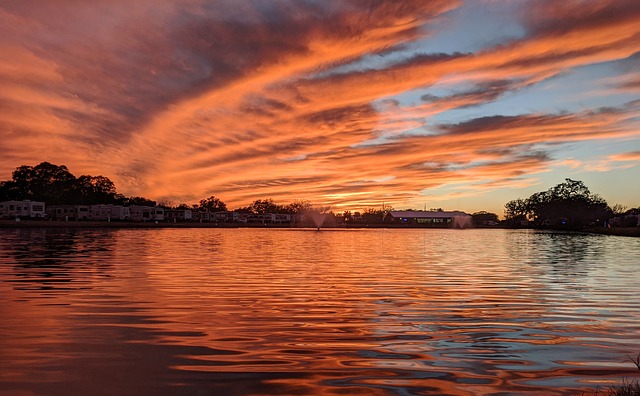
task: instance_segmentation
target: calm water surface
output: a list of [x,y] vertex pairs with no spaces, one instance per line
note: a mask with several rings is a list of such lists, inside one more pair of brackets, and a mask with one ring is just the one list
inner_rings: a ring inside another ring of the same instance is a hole
[[580,394],[640,373],[625,355],[640,353],[640,240],[632,238],[506,230],[286,230],[240,229],[69,230],[18,229],[0,231],[0,395],[237,395],[297,394],[436,395]]

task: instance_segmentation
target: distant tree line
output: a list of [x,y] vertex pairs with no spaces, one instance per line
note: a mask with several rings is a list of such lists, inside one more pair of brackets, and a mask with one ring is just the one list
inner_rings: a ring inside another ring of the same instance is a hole
[[63,204],[76,204],[89,205],[94,204],[155,205],[155,201],[140,197],[127,197],[117,193],[115,185],[109,178],[102,176],[81,175],[77,177],[70,173],[67,167],[55,165],[48,162],[43,162],[35,166],[24,165],[17,168],[12,174],[12,179],[7,181],[0,181],[0,201],[19,200],[43,201],[50,205]]
[[[19,200],[43,201],[48,205],[68,204],[75,205],[110,204],[129,206],[133,205],[162,206],[168,209],[186,209],[211,212],[228,211],[227,205],[220,199],[212,195],[192,205],[182,204],[176,205],[166,202],[158,202],[142,197],[127,197],[117,192],[115,184],[105,176],[82,175],[77,177],[70,173],[67,167],[55,165],[48,162],[43,162],[35,166],[19,166],[12,174],[11,180],[0,181],[0,201]],[[505,203],[505,224],[514,227],[527,226],[555,228],[578,229],[586,226],[601,225],[614,216],[635,215],[640,214],[640,208],[628,209],[620,205],[615,205],[611,208],[603,198],[590,192],[583,182],[565,178],[565,182],[553,187],[546,191],[536,193],[525,199],[519,198]],[[236,208],[237,212],[251,214],[297,214],[314,212],[326,215],[330,222],[352,224],[373,224],[382,223],[386,213],[394,209],[389,206],[378,208],[368,208],[361,212],[346,211],[335,214],[326,207],[318,207],[305,200],[297,200],[285,205],[278,204],[270,199],[257,199],[247,206]],[[484,211],[472,213],[474,223],[477,227],[498,225],[500,221],[497,214]],[[431,211],[443,211],[438,208]]]
[[[161,203],[142,197],[127,197],[121,194],[117,193],[115,184],[108,178],[103,176],[82,175],[76,178],[65,165],[59,166],[45,161],[35,166],[24,165],[17,168],[12,174],[11,180],[0,181],[0,201],[23,200],[41,201],[49,205],[59,205],[63,204],[76,205],[110,204],[127,206],[132,205],[160,206],[170,209],[186,209],[213,212],[228,211],[227,205],[220,199],[214,196],[203,199],[193,205],[181,204]],[[236,209],[237,212],[256,214],[276,213],[289,214],[297,214],[312,211],[323,213],[328,212],[328,208],[315,207],[308,201],[298,200],[286,205],[278,205],[271,199],[258,199],[247,206]]]
[[[298,214],[311,211],[322,213],[326,212],[328,208],[318,207],[314,207],[309,201],[303,200],[296,200],[289,204],[283,205],[275,203],[274,200],[270,199],[259,199],[246,206],[240,207],[232,210],[236,212],[248,214]],[[220,212],[229,210],[225,202],[215,196],[211,196],[205,199],[201,199],[197,204],[192,205],[182,204],[176,205],[169,203],[163,201],[158,205],[168,209],[185,209],[210,212]]]
[[501,223],[497,214],[485,211],[480,211],[472,214],[472,220],[475,227],[484,227],[495,226]]

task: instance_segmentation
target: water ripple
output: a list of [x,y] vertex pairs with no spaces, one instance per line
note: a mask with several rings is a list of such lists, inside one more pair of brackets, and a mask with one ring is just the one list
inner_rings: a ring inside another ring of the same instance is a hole
[[636,260],[640,255],[640,240],[566,233],[498,230],[348,230],[326,231],[243,229],[65,230],[0,230],[0,309],[4,320],[0,323],[0,387],[6,394],[124,394],[354,394],[409,395],[589,394],[596,386],[637,374],[632,363],[623,363],[627,354],[640,352],[640,280]]

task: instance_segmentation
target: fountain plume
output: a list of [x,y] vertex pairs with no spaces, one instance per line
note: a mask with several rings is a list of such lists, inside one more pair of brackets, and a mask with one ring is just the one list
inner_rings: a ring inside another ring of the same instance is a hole
[[457,215],[453,216],[452,227],[453,228],[459,229],[472,228],[473,226],[473,220],[472,216],[465,214],[461,214],[463,215]]
[[322,227],[327,217],[327,213],[328,208],[320,208],[318,209],[312,209],[305,212],[305,217],[309,218],[318,231]]

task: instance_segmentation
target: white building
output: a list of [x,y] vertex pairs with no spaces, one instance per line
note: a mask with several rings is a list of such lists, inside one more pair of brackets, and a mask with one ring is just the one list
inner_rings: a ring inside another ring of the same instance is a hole
[[390,211],[384,216],[384,221],[398,224],[428,227],[440,227],[463,228],[467,228],[472,226],[472,216],[466,213],[458,211]]
[[143,206],[133,205],[128,208],[130,212],[130,219],[133,221],[164,221],[164,209],[160,207]]
[[89,210],[89,219],[99,221],[112,220],[128,220],[130,217],[130,212],[129,207],[119,206],[121,205],[103,204],[99,204],[95,205],[90,205]]
[[247,222],[250,223],[262,223],[264,224],[269,223],[273,223],[275,222],[276,214],[267,213],[265,214],[246,214],[245,217]]
[[165,219],[169,220],[178,221],[178,222],[183,221],[189,221],[193,219],[192,211],[187,209],[177,209],[175,210],[166,210],[164,211],[164,215]]
[[192,212],[192,220],[202,222],[209,222],[214,216],[214,214],[209,212],[205,212],[195,211],[196,212]]
[[22,201],[7,201],[0,203],[0,217],[7,218],[42,218],[46,217],[45,210],[45,203],[35,201],[26,200]]
[[232,211],[226,211],[222,212],[218,212],[212,213],[212,221],[231,223],[246,222],[246,220],[242,214],[238,212]]
[[292,219],[292,218],[291,214],[275,214],[275,217],[274,222],[277,223],[291,223]]
[[90,206],[88,205],[50,205],[46,207],[46,212],[49,218],[56,220],[74,220],[72,221],[81,220],[89,220],[90,216],[89,212]]

